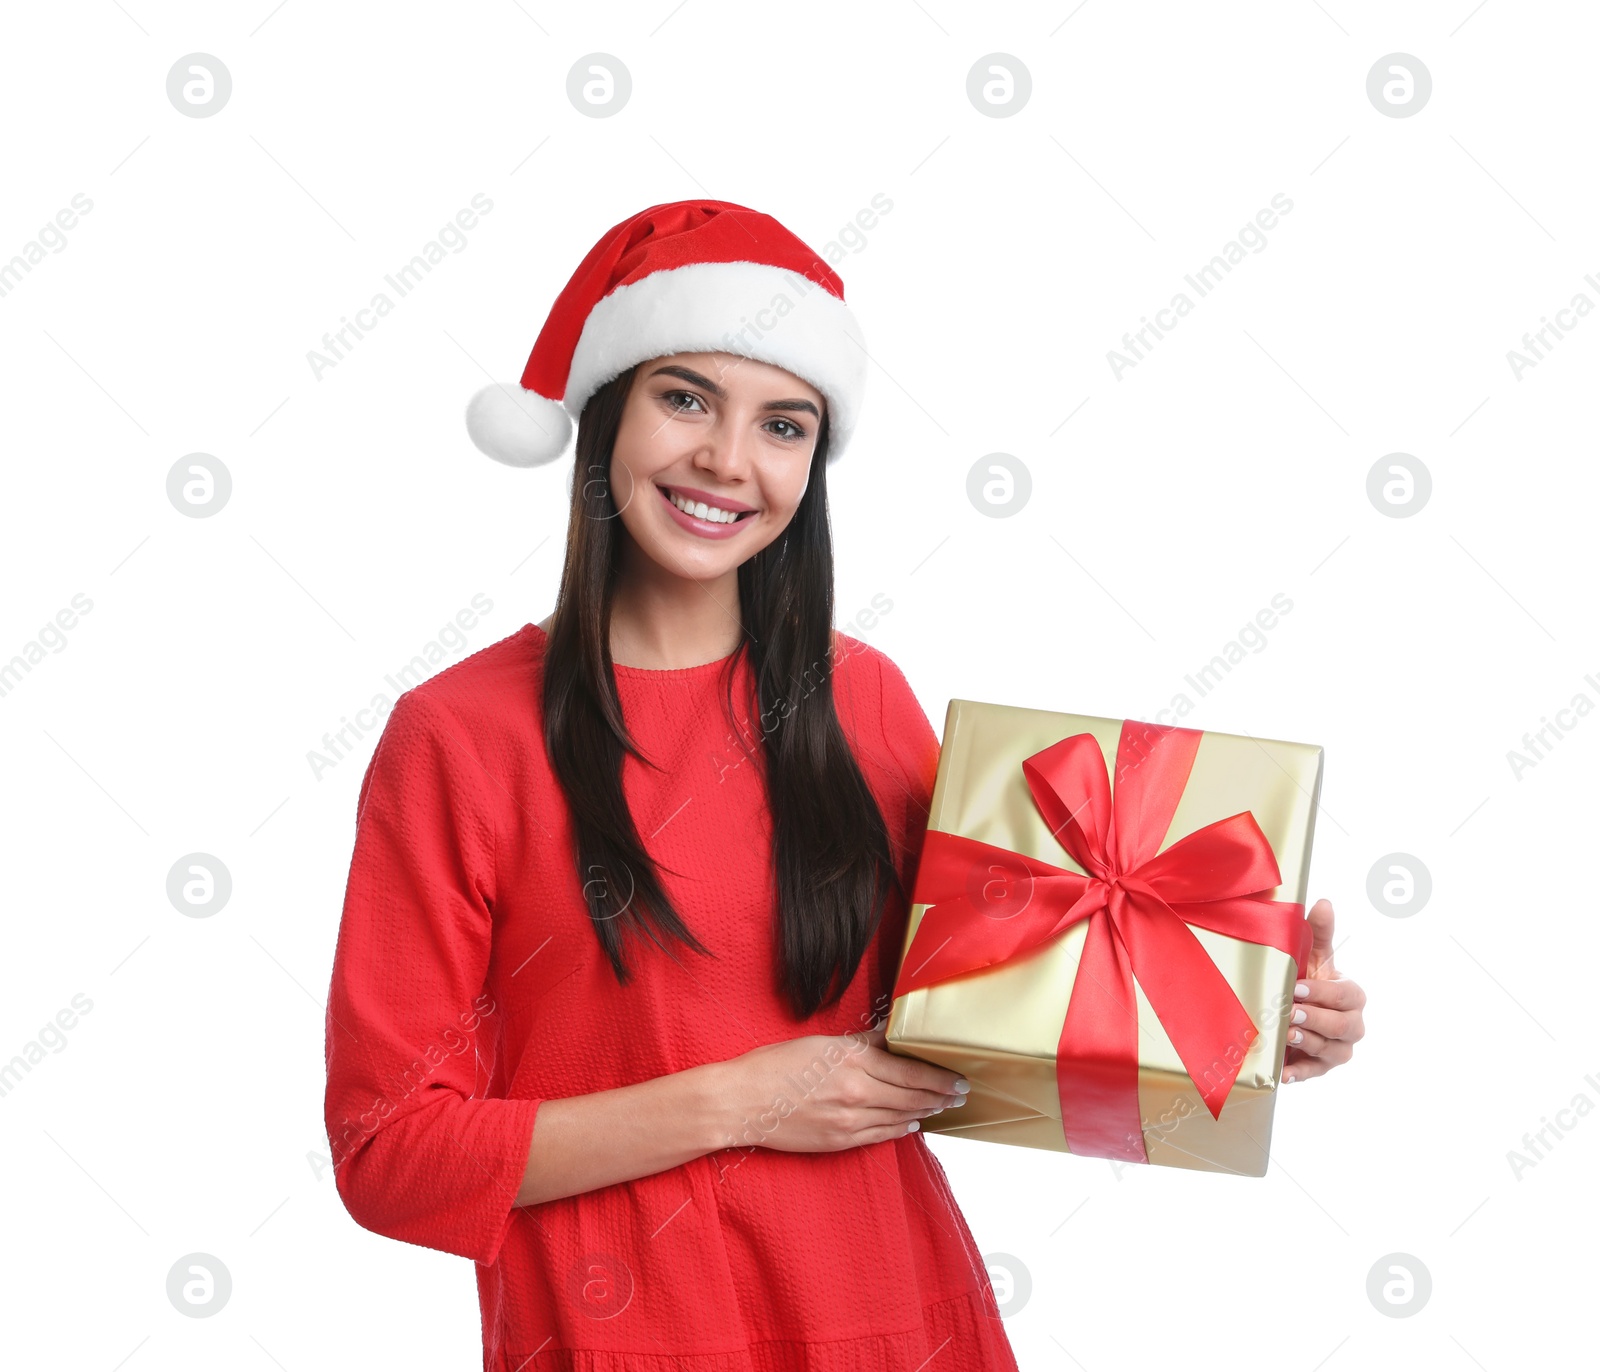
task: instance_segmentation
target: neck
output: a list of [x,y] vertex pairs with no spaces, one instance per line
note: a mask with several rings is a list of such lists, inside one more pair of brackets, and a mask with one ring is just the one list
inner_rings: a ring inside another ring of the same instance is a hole
[[736,567],[707,582],[673,575],[652,561],[636,557],[625,558],[612,607],[610,634],[611,659],[617,664],[657,670],[695,666],[725,658],[735,652],[744,638]]

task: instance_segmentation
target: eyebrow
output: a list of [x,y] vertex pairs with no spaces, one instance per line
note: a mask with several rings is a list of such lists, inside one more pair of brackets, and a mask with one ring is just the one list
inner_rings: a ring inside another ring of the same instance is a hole
[[[687,367],[675,364],[666,364],[649,374],[651,378],[662,374],[674,376],[703,388],[722,401],[727,399],[727,391],[714,381]],[[821,416],[816,406],[808,400],[802,399],[766,401],[761,407],[763,411],[780,411],[809,413],[820,422]]]

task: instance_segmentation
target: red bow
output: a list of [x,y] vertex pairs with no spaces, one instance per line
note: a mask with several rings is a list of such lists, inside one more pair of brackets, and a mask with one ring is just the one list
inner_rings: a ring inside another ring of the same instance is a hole
[[1258,1028],[1189,925],[1282,949],[1304,974],[1311,939],[1302,904],[1262,898],[1282,880],[1272,847],[1248,810],[1209,824],[1159,851],[1194,763],[1202,731],[1129,720],[1121,726],[1113,795],[1099,742],[1088,732],[1068,737],[1024,759],[1022,769],[1039,814],[1088,876],[960,835],[928,829],[910,900],[927,906],[900,970],[893,996],[1023,956],[1082,920],[1090,921],[1071,992],[1056,1058],[1064,1135],[1071,1153],[1147,1163],[1139,1103],[1135,976],[1212,1116],[1218,1117]]

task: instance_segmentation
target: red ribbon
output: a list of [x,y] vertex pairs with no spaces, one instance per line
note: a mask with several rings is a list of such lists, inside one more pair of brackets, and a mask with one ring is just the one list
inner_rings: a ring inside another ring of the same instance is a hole
[[1136,978],[1214,1119],[1218,1117],[1258,1028],[1189,925],[1281,949],[1293,957],[1303,977],[1312,937],[1302,904],[1264,899],[1282,880],[1272,847],[1248,810],[1211,823],[1158,853],[1190,774],[1202,731],[1129,720],[1121,725],[1114,795],[1098,740],[1088,732],[1068,737],[1024,759],[1021,767],[1039,814],[1087,876],[985,842],[928,829],[910,900],[927,906],[899,972],[893,996],[1025,956],[1083,919],[1089,923],[1055,1058],[1064,1134],[1072,1153],[1147,1163],[1138,1094]]

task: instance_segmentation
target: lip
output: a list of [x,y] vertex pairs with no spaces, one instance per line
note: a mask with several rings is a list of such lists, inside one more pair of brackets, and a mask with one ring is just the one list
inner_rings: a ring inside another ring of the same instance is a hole
[[689,499],[735,513],[752,512],[754,507],[692,487],[687,486],[658,483],[661,489],[677,493]]
[[[751,519],[741,519],[731,523],[717,523],[692,516],[680,510],[670,497],[667,487],[657,486],[669,516],[685,530],[703,538],[716,540],[730,538],[750,523]],[[685,497],[704,501],[709,505],[719,503],[714,499],[689,487],[671,487]],[[719,508],[748,510],[752,507],[722,503]]]

